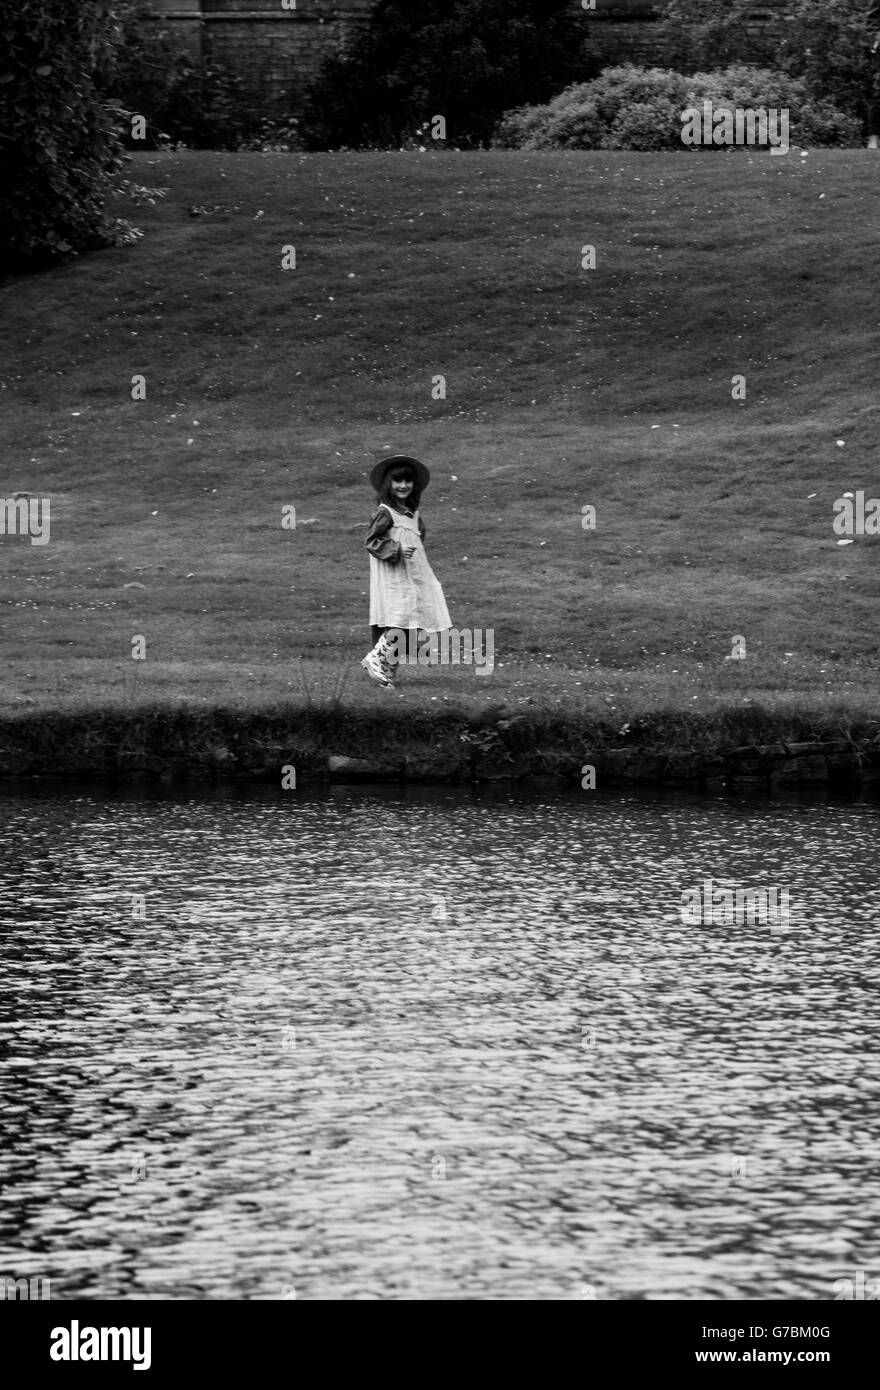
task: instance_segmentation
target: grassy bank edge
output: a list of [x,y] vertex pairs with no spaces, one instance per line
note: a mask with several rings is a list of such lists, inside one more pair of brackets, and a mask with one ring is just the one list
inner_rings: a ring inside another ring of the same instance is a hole
[[845,710],[790,712],[751,707],[701,714],[659,710],[626,723],[572,712],[536,710],[508,716],[502,708],[474,713],[450,707],[435,711],[397,706],[375,710],[280,705],[258,710],[154,704],[127,709],[97,708],[87,711],[36,710],[0,718],[0,779],[27,777],[136,777],[167,782],[230,776],[295,782],[350,775],[461,783],[475,780],[553,778],[576,784],[592,766],[597,781],[691,782],[700,785],[738,780],[880,782],[880,720]]

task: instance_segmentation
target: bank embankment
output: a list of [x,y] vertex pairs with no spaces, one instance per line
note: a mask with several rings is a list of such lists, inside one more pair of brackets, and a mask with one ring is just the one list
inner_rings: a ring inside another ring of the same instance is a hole
[[854,788],[880,786],[880,719],[848,720],[845,715],[780,713],[756,708],[700,715],[657,712],[624,726],[581,714],[533,712],[511,716],[398,708],[383,711],[301,708],[264,710],[168,708],[155,706],[129,710],[39,711],[0,720],[0,780],[27,778],[103,779],[165,783],[235,779],[273,781],[288,788],[330,780],[379,780],[465,784],[484,782],[534,783],[592,788],[639,783],[719,789],[834,785]]

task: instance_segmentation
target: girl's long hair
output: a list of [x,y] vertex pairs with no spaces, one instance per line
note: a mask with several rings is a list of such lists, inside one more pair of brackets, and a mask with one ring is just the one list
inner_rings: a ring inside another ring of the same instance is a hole
[[413,486],[405,504],[408,508],[414,512],[418,509],[421,494],[416,473],[410,464],[400,464],[389,469],[385,475],[382,486],[377,495],[379,502],[388,504],[396,509],[396,500],[393,494],[391,485],[394,481],[407,480],[411,481]]

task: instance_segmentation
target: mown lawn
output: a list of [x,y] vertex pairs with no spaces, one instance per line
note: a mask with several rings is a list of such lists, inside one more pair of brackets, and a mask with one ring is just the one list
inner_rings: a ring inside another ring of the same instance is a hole
[[[184,152],[135,158],[134,178],[169,190],[154,206],[118,209],[144,229],[141,242],[0,285],[3,491],[51,497],[51,544],[0,536],[0,710],[162,701],[262,705],[341,696],[353,708],[391,701],[355,665],[367,647],[367,559],[361,537],[373,503],[366,473],[383,451],[418,453],[434,471],[423,505],[430,554],[458,627],[494,628],[496,669],[488,678],[458,669],[405,672],[404,700],[598,707],[627,717],[654,709],[713,711],[753,702],[769,709],[876,711],[880,644],[877,538],[841,546],[832,530],[833,500],[849,489],[877,495],[880,161],[865,151],[801,156],[550,154],[225,155]],[[131,661],[133,635],[146,636],[147,662]],[[296,531],[281,529],[282,505],[296,506]],[[595,533],[581,528],[584,505],[598,509]],[[733,401],[731,378],[745,375],[747,400]],[[131,399],[133,375],[146,376],[146,400]],[[730,660],[733,636],[746,638],[746,660]],[[582,269],[581,248],[596,246],[597,269]],[[432,377],[446,376],[446,399],[432,399]],[[286,245],[296,246],[296,269],[280,268]]]

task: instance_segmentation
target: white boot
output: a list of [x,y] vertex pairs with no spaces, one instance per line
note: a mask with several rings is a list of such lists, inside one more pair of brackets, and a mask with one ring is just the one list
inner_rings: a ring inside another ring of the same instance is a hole
[[375,646],[360,663],[371,677],[386,687],[393,684],[393,680],[389,674],[388,655],[387,645],[383,634]]

